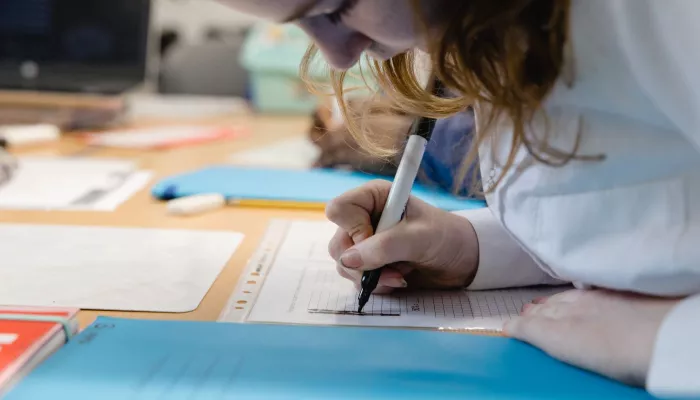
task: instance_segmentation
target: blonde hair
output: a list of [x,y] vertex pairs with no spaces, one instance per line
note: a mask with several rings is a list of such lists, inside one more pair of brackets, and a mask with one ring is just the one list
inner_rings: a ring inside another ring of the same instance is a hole
[[[489,139],[498,139],[494,123],[504,116],[512,125],[510,151],[500,174],[488,190],[494,189],[513,165],[518,150],[523,145],[536,160],[552,165],[563,165],[578,157],[575,148],[570,152],[558,150],[549,146],[547,138],[536,140],[526,134],[526,125],[530,122],[562,72],[566,40],[568,35],[570,0],[471,0],[467,1],[448,1],[436,11],[435,20],[440,22],[437,27],[431,26],[431,32],[439,32],[429,46],[433,74],[448,89],[456,91],[461,95],[447,99],[434,94],[421,83],[416,73],[417,57],[415,51],[404,53],[382,62],[366,59],[369,68],[362,70],[361,75],[369,70],[372,81],[378,84],[389,109],[410,115],[443,118],[453,115],[475,105],[486,104],[486,115],[480,114],[482,121],[461,169],[461,181],[476,159],[478,147]],[[343,100],[348,89],[343,86],[347,76],[346,72],[330,70],[329,75],[331,86],[341,105],[350,132],[365,151],[380,157],[390,158],[398,149],[382,145],[387,140],[378,140],[377,134],[369,131],[361,115],[351,115]],[[301,74],[307,81],[318,50],[311,45],[301,65]],[[427,30],[427,24],[415,13],[419,26]],[[312,89],[319,90],[318,82],[311,82]],[[419,11],[418,0],[413,0],[415,9]]]

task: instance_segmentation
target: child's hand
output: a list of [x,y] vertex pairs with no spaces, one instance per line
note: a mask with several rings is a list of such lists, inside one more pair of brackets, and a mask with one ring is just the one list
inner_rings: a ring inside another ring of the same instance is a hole
[[507,335],[520,339],[540,348],[554,357],[566,362],[633,385],[642,386],[645,382],[657,333],[666,314],[677,304],[678,300],[656,298],[598,290],[571,290],[525,306],[521,317],[506,324],[504,328]]
[[311,141],[319,148],[320,152],[319,156],[312,167],[317,168],[334,168],[344,166],[356,170],[379,175],[393,175],[396,171],[396,167],[393,162],[376,157],[369,154],[362,150],[350,133],[346,128],[341,126],[337,128],[326,131],[319,129],[312,129],[310,136]]
[[478,245],[475,232],[468,220],[433,207],[415,198],[409,199],[404,220],[389,230],[374,235],[373,222],[378,221],[387,198],[391,183],[386,181],[374,181],[334,199],[328,206],[326,212],[329,219],[340,227],[329,244],[329,253],[337,262],[338,273],[359,285],[363,271],[375,269],[387,265],[384,269],[375,293],[386,293],[395,288],[410,287],[439,288],[458,288],[469,284],[476,273],[478,254]]
[[[381,175],[394,175],[396,171],[396,165],[399,157],[393,160],[379,158],[364,151],[344,125],[333,121],[329,110],[322,106],[313,115],[313,124],[309,132],[309,139],[320,149],[320,155],[313,167],[318,168],[333,168],[343,166],[369,173]],[[398,147],[407,134],[411,124],[411,119],[404,116],[394,115],[375,115],[363,118],[363,123],[368,130],[374,133],[373,140],[381,142],[385,147],[394,148]],[[348,107],[357,112],[371,103],[357,100],[349,103]]]

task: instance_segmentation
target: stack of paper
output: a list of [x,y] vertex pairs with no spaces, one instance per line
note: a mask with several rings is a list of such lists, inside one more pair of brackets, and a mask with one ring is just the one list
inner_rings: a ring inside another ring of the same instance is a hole
[[0,395],[6,392],[20,379],[28,374],[32,369],[65,343],[72,334],[76,333],[78,325],[75,321],[78,309],[40,308],[16,308],[0,307]]
[[0,209],[80,210],[103,211],[112,211],[146,185],[152,176],[151,172],[137,170],[135,164],[129,160],[52,157],[20,157],[17,162],[17,168],[13,173],[10,180],[0,185]]

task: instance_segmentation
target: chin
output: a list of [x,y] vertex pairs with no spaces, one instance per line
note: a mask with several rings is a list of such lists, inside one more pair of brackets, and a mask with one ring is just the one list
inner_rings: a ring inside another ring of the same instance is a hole
[[370,57],[378,61],[386,61],[400,54],[405,53],[408,49],[401,50],[391,49],[375,44],[369,48],[366,52]]

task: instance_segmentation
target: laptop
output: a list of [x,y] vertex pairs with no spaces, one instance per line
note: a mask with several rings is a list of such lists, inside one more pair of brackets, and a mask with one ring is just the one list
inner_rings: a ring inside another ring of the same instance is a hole
[[151,0],[0,0],[0,90],[14,90],[43,91],[111,95],[121,94],[141,84],[146,79],[149,42]]

